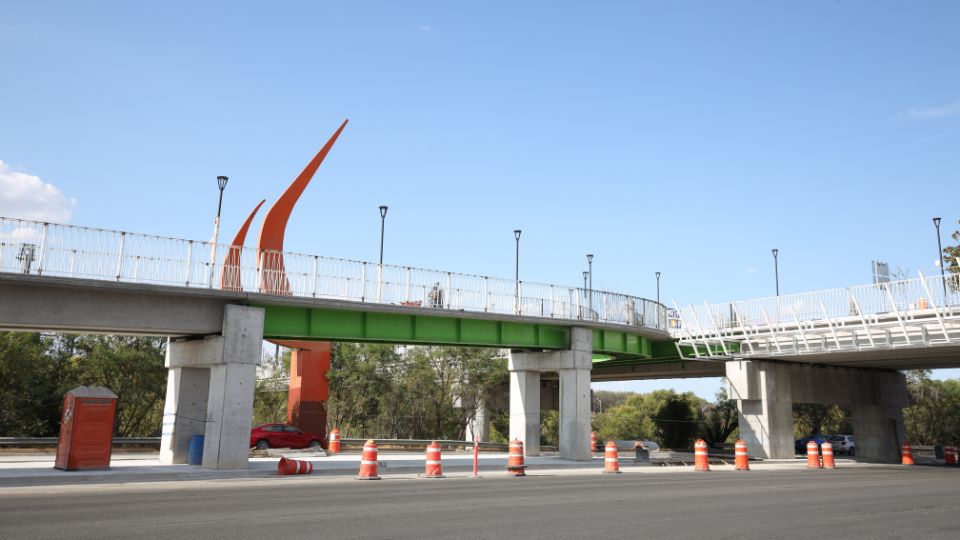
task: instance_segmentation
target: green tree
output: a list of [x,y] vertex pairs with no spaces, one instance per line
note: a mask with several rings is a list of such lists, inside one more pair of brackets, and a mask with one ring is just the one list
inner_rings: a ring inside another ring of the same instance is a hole
[[907,440],[916,445],[937,445],[960,440],[960,380],[931,380],[929,370],[907,371],[907,378],[909,398],[909,405],[903,412]]
[[716,395],[716,402],[704,407],[701,435],[707,443],[713,445],[725,443],[738,426],[738,413],[735,401],[728,398],[725,390],[721,389]]
[[56,436],[59,429],[59,412],[63,397],[62,382],[65,362],[62,358],[48,353],[49,344],[37,333],[0,332],[0,436],[19,437],[42,436]]

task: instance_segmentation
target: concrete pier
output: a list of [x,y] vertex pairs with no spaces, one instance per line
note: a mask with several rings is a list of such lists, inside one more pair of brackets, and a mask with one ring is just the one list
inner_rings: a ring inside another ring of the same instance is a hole
[[576,327],[571,330],[571,349],[560,351],[511,351],[508,366],[510,374],[510,438],[523,440],[525,453],[531,456],[540,455],[540,375],[545,372],[558,372],[560,381],[559,402],[560,432],[560,458],[582,461],[590,459],[589,443],[591,414],[590,407],[590,372],[592,365],[592,333],[589,329]]
[[247,467],[256,366],[260,359],[264,313],[262,308],[228,305],[224,313],[222,334],[207,336],[201,339],[171,340],[167,349],[166,365],[169,370],[168,383],[161,438],[161,461],[165,463],[185,463],[190,436],[201,434],[205,435],[202,467],[213,469],[238,469]]

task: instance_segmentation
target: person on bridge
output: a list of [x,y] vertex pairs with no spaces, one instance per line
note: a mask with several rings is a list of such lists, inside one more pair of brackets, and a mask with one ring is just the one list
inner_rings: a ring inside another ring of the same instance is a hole
[[428,295],[428,299],[431,307],[436,308],[443,308],[443,290],[439,286],[439,282],[436,282],[431,290]]

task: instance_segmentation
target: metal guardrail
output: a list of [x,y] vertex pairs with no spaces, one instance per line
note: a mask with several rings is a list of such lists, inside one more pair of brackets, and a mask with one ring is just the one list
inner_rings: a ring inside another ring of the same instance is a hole
[[[58,442],[58,437],[38,437],[28,438],[6,437],[0,437],[0,447],[17,447],[50,446],[56,446]],[[160,437],[131,437],[125,438],[115,437],[113,440],[113,445],[122,446],[160,446]]]
[[0,217],[0,272],[80,278],[129,283],[155,284],[383,304],[541,317],[637,326],[666,331],[668,327],[666,307],[652,300],[617,293],[467,274],[349,260],[289,252],[263,251],[206,242]]
[[676,308],[681,325],[672,332],[682,345],[692,345],[693,358],[717,358],[794,355],[946,345],[960,345],[960,274],[926,276],[918,271],[918,278],[741,301]]

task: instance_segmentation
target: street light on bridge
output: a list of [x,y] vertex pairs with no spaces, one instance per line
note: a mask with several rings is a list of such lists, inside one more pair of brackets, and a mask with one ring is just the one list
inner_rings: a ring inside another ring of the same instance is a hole
[[377,301],[380,302],[382,294],[382,272],[384,244],[385,224],[385,218],[389,207],[385,205],[380,205],[379,208],[381,219],[381,228],[380,249],[378,271],[378,282]]
[[212,239],[210,269],[208,286],[211,287],[213,286],[217,257],[217,248],[221,214],[223,193],[228,182],[228,176],[217,176],[217,181],[219,190],[218,207],[215,219],[214,230]]
[[946,278],[945,280],[944,264],[942,244],[940,232],[940,228],[941,218],[939,217],[932,218],[936,229],[938,245],[938,256],[943,288],[944,296],[943,302],[946,302],[947,297]]
[[660,301],[660,281],[661,273],[662,272],[659,271],[655,272],[656,280],[656,294],[657,302],[659,305]]
[[774,258],[775,268],[775,286],[776,296],[779,297],[779,288],[778,265],[778,254],[779,250],[775,247],[772,252]]
[[515,284],[516,306],[516,311],[519,316],[520,312],[520,293],[519,270],[519,243],[522,231],[519,228],[513,231],[515,236],[516,242],[515,271]]
[[590,312],[591,318],[593,313],[592,306],[592,266],[593,254],[587,254],[586,256],[588,264],[588,308]]

